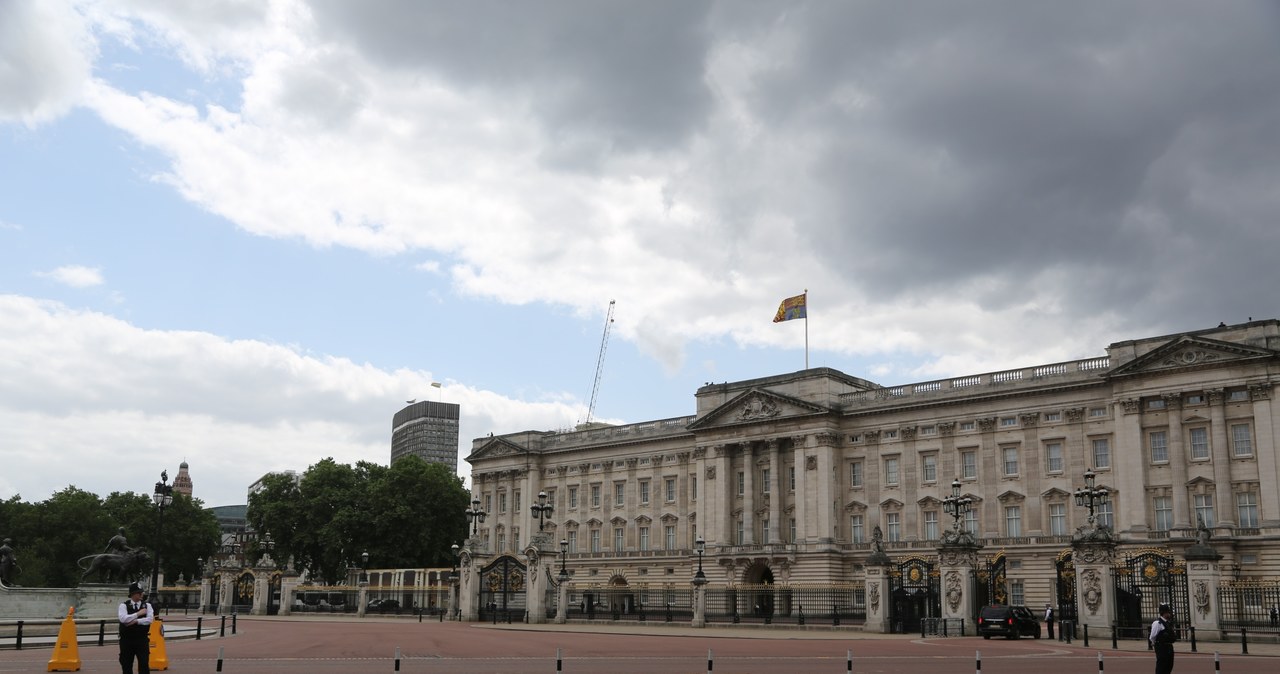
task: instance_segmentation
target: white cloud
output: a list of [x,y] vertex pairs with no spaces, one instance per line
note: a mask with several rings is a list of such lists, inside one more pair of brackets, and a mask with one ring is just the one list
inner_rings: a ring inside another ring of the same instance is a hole
[[86,288],[101,285],[105,282],[100,269],[76,265],[68,265],[46,272],[36,272],[37,276],[50,279],[68,286],[76,288]]
[[[20,492],[25,500],[41,500],[69,483],[102,495],[118,490],[146,490],[163,468],[173,473],[184,458],[190,463],[197,496],[212,504],[243,503],[246,487],[268,470],[303,469],[327,455],[343,462],[366,460],[385,463],[390,457],[390,420],[406,401],[427,390],[461,406],[460,455],[468,455],[472,439],[485,433],[569,427],[582,413],[578,406],[557,400],[523,401],[448,382],[437,394],[429,372],[402,370],[390,372],[338,358],[305,356],[291,348],[249,340],[233,340],[198,332],[144,330],[102,314],[11,295],[0,295],[0,456],[7,476],[22,475],[22,480],[0,480],[0,499]],[[460,472],[469,474],[469,467],[460,460]]]
[[39,0],[8,0],[0,3],[0,121],[19,121],[31,126],[50,120],[66,112],[78,102],[81,87],[89,76],[92,61],[96,54],[96,45],[83,20],[70,3]]

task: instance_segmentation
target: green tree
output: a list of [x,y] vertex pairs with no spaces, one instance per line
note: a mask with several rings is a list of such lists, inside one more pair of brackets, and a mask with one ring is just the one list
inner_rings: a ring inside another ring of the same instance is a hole
[[389,468],[364,461],[352,466],[325,459],[310,467],[296,486],[288,476],[271,476],[264,481],[264,489],[249,498],[248,521],[256,531],[271,533],[278,561],[292,558],[298,569],[332,584],[347,578],[347,569],[360,564],[361,553],[369,552],[371,567],[447,566],[453,562],[450,546],[466,537],[466,524],[463,514],[469,499],[460,479],[444,466],[426,462],[417,457],[406,457]]

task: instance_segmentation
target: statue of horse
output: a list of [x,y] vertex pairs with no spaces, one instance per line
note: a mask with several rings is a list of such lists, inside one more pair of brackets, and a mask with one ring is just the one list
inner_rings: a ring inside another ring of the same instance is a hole
[[[118,578],[121,583],[136,580],[146,572],[150,558],[145,549],[135,548],[122,553],[105,553],[86,556],[78,560],[79,567],[84,570],[82,580],[95,573],[99,574],[99,582],[112,582]],[[90,559],[88,566],[83,563]]]

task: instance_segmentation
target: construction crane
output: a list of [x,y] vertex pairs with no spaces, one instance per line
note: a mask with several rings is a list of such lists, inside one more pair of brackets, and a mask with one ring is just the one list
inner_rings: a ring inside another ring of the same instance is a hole
[[616,300],[610,300],[608,307],[595,373],[586,419],[583,425],[591,424],[593,416],[602,375],[604,361],[613,318]]

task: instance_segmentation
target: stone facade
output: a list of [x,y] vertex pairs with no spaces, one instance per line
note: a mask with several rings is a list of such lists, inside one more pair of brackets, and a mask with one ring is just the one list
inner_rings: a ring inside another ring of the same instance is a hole
[[1224,567],[1247,579],[1280,577],[1280,472],[1273,382],[1280,377],[1280,321],[1270,320],[1111,344],[1102,357],[888,387],[826,368],[701,387],[692,416],[566,432],[524,432],[476,439],[470,457],[473,491],[489,514],[477,537],[493,554],[519,554],[539,525],[528,508],[546,490],[555,509],[546,525],[555,539],[569,541],[568,568],[576,583],[688,583],[696,567],[693,540],[702,535],[707,544],[704,567],[711,584],[863,582],[873,527],[882,527],[886,553],[896,561],[912,554],[937,560],[941,535],[953,525],[941,506],[956,478],[975,505],[964,525],[990,554],[1006,553],[1010,602],[1037,606],[1054,600],[1054,563],[1088,515],[1070,498],[1090,468],[1111,498],[1096,514],[1118,537],[1117,555],[1141,548],[1160,548],[1179,555],[1195,542],[1197,515],[1207,520]]

